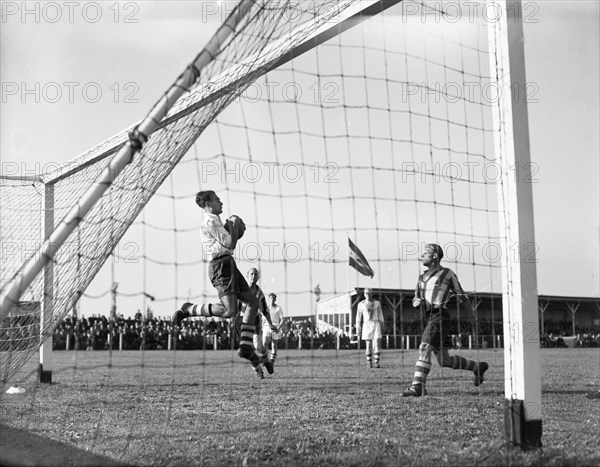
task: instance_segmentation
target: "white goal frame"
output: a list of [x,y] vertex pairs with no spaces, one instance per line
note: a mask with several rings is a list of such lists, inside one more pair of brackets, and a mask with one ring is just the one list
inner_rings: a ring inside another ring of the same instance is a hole
[[[527,106],[523,90],[526,86],[521,0],[499,0],[493,2],[499,13],[497,19],[489,24],[489,42],[494,51],[490,56],[491,76],[502,96],[493,104],[495,151],[503,165],[498,189],[500,226],[502,234],[503,303],[505,354],[505,423],[507,439],[512,443],[527,449],[541,446],[542,417],[536,268],[535,261],[525,260],[535,242],[531,183],[526,182],[530,165]],[[242,0],[240,7],[230,17],[196,59],[186,70],[141,123],[135,127],[123,146],[123,137],[115,137],[115,145],[101,155],[100,159],[112,156],[105,170],[62,221],[55,228],[53,188],[54,180],[44,180],[43,244],[13,281],[3,290],[0,302],[0,321],[4,320],[30,284],[41,272],[44,276],[44,293],[41,316],[42,328],[53,308],[53,257],[81,220],[138,152],[151,134],[162,124],[177,100],[197,79],[199,72],[249,9],[245,7],[252,0]],[[402,1],[398,0],[357,1],[338,22],[324,25],[282,57],[264,61],[261,65],[264,73],[315,47],[356,24]],[[40,346],[40,381],[52,382],[52,339],[46,339]],[[517,245],[520,261],[513,261],[510,255]],[[203,98],[189,105],[200,106],[210,102]],[[93,160],[80,160],[83,167],[98,160],[98,156]],[[220,89],[212,98],[216,98],[228,89]],[[521,176],[515,178],[514,167],[518,167]]]

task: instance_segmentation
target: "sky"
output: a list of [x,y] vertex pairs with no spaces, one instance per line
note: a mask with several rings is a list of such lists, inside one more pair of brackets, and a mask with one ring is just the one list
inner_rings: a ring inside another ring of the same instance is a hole
[[[212,35],[230,4],[219,2],[82,2],[70,7],[68,2],[3,2],[0,35],[2,102],[0,113],[0,167],[3,174],[34,174],[68,161],[140,119]],[[532,187],[538,266],[538,294],[600,297],[599,156],[599,7],[597,2],[523,2],[526,19],[524,26],[527,80],[533,93],[529,108],[531,159],[537,169]],[[280,234],[288,244],[295,241],[303,245],[317,244],[320,257],[336,253],[342,259],[347,228],[368,257],[384,256],[374,245],[387,245],[394,240],[381,231],[375,241],[371,233],[353,229],[372,207],[359,204],[353,208],[359,217],[350,222],[337,214],[352,209],[341,201],[334,213],[326,203],[283,210],[275,201],[271,207],[265,200],[253,223],[263,225],[260,242],[278,241],[276,233],[266,230],[267,224],[297,226],[311,222],[324,222],[322,216],[330,216],[336,224],[345,226],[338,232],[299,238],[293,228]],[[418,266],[414,262],[397,267],[378,263],[374,281],[342,268],[318,269],[322,266],[262,264],[264,290],[305,290],[317,283],[332,294],[344,292],[349,285],[412,288]],[[179,281],[174,292],[161,292],[160,283],[166,281],[163,274],[148,264],[143,288],[158,296],[211,295],[212,291],[204,273],[200,285],[193,282],[203,264],[193,264]],[[245,149],[265,146],[257,130],[245,141],[232,136],[217,145],[214,128],[201,138],[202,168],[214,168],[211,157],[225,147],[229,154],[243,154]],[[327,189],[337,197],[352,181],[340,170],[338,185],[296,183],[268,180],[264,174],[257,189],[302,193],[307,187],[314,194]],[[191,216],[187,205],[156,199],[158,218],[167,210],[177,210],[179,226],[197,228],[200,217],[195,210]],[[243,103],[243,118],[258,129],[265,123],[265,110],[247,99]],[[102,297],[100,308],[105,307],[111,279],[109,264],[87,292]],[[391,194],[390,180],[382,174],[360,190]],[[383,200],[378,223],[385,227],[410,224],[410,218],[387,216]],[[137,290],[135,285],[127,289],[127,278],[140,274],[120,263],[120,280],[122,292]],[[221,131],[242,121],[241,112],[232,110],[221,117]],[[284,296],[280,298],[289,314],[306,314],[306,306],[294,306],[294,295]],[[175,175],[194,193],[197,189],[184,164]],[[316,142],[306,163],[319,163],[319,177],[326,175]],[[344,57],[345,72],[350,73],[363,64],[353,56]],[[294,118],[282,111],[276,123],[283,129],[294,126]],[[196,235],[192,230],[189,239],[182,239],[178,250],[195,249]],[[361,115],[346,116],[354,130],[365,125]],[[150,246],[144,253],[159,259],[166,248]],[[122,296],[123,309],[132,310],[143,305]],[[153,304],[157,314],[170,315],[170,307]],[[294,161],[295,145],[279,142]],[[81,307],[90,313],[99,309],[91,299]],[[480,290],[488,287],[466,280],[465,288]],[[307,105],[301,118],[309,121],[316,118]],[[262,164],[273,155],[266,151],[256,156]],[[217,186],[222,173],[216,173],[209,181]],[[401,255],[406,252],[396,244],[392,254]],[[310,83],[297,78],[307,94]],[[330,141],[328,148],[336,155],[335,141]],[[168,243],[157,234],[156,245]],[[247,242],[258,239],[249,231]],[[155,223],[149,211],[146,222]],[[236,207],[234,192],[229,200]]]

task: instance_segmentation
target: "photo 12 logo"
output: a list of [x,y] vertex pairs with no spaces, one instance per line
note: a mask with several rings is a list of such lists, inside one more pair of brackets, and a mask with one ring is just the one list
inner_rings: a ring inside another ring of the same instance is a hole
[[456,23],[460,21],[494,23],[498,22],[506,16],[513,16],[515,22],[532,23],[539,23],[538,19],[540,7],[538,2],[523,2],[519,4],[513,2],[507,3],[506,12],[502,2],[488,1],[462,1],[442,0],[419,2],[410,0],[402,2],[402,21],[407,22],[412,18],[416,18],[423,23],[428,22],[445,23]]
[[267,24],[274,23],[299,24],[306,20],[307,15],[324,22],[338,22],[339,7],[338,2],[327,2],[318,0],[314,0],[309,2],[286,2],[286,8],[262,8],[259,14],[249,15],[251,9],[256,7],[255,2],[238,2],[223,0],[221,1],[205,1],[201,2],[201,14],[202,22],[207,22],[211,21],[220,22],[224,22],[236,10],[243,16],[251,19],[249,20]]
[[516,83],[511,84],[510,88],[503,88],[496,82],[446,82],[442,83],[438,82],[429,83],[425,82],[403,82],[401,86],[401,97],[402,103],[416,102],[425,103],[443,103],[453,104],[463,101],[468,103],[493,104],[499,103],[503,96],[509,96],[513,103],[525,102],[529,104],[539,103],[538,95],[540,88],[536,82]]
[[1,22],[5,24],[16,23],[71,23],[82,22],[94,24],[99,22],[130,23],[138,23],[140,8],[138,2],[89,2],[67,1],[63,2],[45,1],[4,1],[0,3]]
[[482,163],[475,161],[463,161],[462,163],[454,162],[441,163],[437,162],[426,163],[408,162],[403,162],[401,166],[402,176],[402,182],[405,183],[411,180],[415,182],[426,183],[430,181],[437,183],[443,182],[448,183],[482,181],[489,184],[497,184],[506,176],[514,177],[516,183],[539,183],[539,179],[535,178],[539,171],[539,165],[533,162],[504,166],[497,162],[489,161]]
[[[262,242],[252,241],[239,243],[233,254],[236,261],[243,261],[251,263],[256,263],[260,262],[269,263],[277,263],[281,262],[294,263],[302,261],[310,261],[314,263],[335,263],[340,260],[336,257],[340,251],[340,246],[334,242],[313,242],[308,244],[292,241],[283,242],[275,241],[266,241]],[[211,255],[215,252],[210,245],[204,244],[204,254]]]
[[129,81],[124,83],[113,82],[106,85],[96,82],[78,82],[70,81],[61,83],[52,81],[48,82],[16,82],[6,81],[1,84],[2,104],[17,102],[22,104],[33,103],[72,103],[81,102],[94,104],[103,101],[109,100],[114,103],[139,103],[138,94],[140,88],[136,82]]
[[[537,257],[539,250],[539,245],[533,242],[523,243],[512,243],[505,249],[501,243],[497,241],[488,241],[484,242],[474,241],[466,241],[464,242],[453,242],[439,243],[444,253],[443,261],[454,263],[460,263],[486,265],[500,265],[503,257],[507,261],[511,261],[515,263],[538,263]],[[401,247],[401,259],[403,263],[411,261],[419,261],[423,252],[426,250],[427,242],[402,242]]]
[[272,183],[279,181],[287,183],[299,183],[304,179],[317,183],[340,183],[336,176],[340,167],[334,163],[324,163],[316,162],[312,164],[306,164],[294,162],[285,163],[271,162],[242,162],[237,161],[226,163],[221,163],[206,161],[202,163],[202,183],[206,184],[213,180],[217,180],[223,183],[227,181],[238,183],[242,181],[253,184],[261,182]]

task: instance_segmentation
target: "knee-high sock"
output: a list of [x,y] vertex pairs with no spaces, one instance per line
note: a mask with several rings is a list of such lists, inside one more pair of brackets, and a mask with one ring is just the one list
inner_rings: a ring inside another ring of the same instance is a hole
[[277,356],[277,352],[278,346],[277,342],[275,339],[271,338],[271,361],[274,362]]
[[425,385],[427,377],[430,371],[431,367],[431,363],[423,360],[417,360],[415,367],[414,379],[412,385],[416,385],[420,384]]
[[365,355],[368,366],[372,365],[373,348],[373,344],[371,340],[366,340],[366,346]]
[[190,311],[191,316],[202,316],[209,317],[213,316],[212,312],[211,311],[211,303],[206,303],[208,304],[204,304],[200,305],[196,304],[190,307],[189,311]]
[[262,336],[259,334],[254,333],[253,338],[253,344],[257,355],[261,361],[266,358],[268,354],[267,351],[262,342]]
[[260,361],[254,349],[253,340],[255,325],[252,324],[242,323],[241,327],[240,346],[239,353],[242,358],[248,359],[253,367],[256,368],[260,365]]
[[381,350],[380,339],[375,339],[373,343],[373,358],[375,365],[379,365]]
[[475,371],[477,368],[477,362],[465,358],[457,355],[454,355],[449,357],[451,358],[445,360],[443,366],[445,367],[449,367],[453,369],[458,369],[462,370]]

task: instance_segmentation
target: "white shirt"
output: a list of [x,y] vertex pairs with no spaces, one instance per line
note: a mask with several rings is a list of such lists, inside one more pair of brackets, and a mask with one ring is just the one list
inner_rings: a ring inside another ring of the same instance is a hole
[[229,249],[231,242],[231,237],[225,228],[219,216],[211,213],[205,212],[201,229],[203,240],[203,248],[208,260],[212,260],[221,256],[233,254],[233,250]]
[[358,304],[356,320],[356,325],[357,331],[360,327],[361,319],[364,321],[361,338],[364,340],[377,339],[382,337],[381,323],[383,323],[384,319],[381,304],[377,299],[369,302],[365,299]]
[[[273,305],[275,306],[269,305],[269,311],[273,325],[278,329],[281,325],[284,318],[283,310],[278,304]],[[266,318],[263,322],[263,329],[269,328],[267,332],[270,332],[270,326]]]

